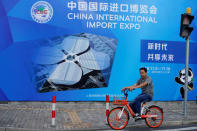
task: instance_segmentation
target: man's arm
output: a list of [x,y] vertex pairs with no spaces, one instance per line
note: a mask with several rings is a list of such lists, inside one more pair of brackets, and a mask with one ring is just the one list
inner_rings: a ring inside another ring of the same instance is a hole
[[139,85],[133,87],[135,88],[141,88],[147,85],[149,83],[145,82]]
[[128,87],[124,87],[121,91],[121,92],[125,90],[126,89],[132,90],[131,89],[132,87],[136,87],[137,85],[137,83],[136,83],[133,85]]
[[137,88],[141,88],[151,83],[152,79],[151,78],[147,78],[146,81],[139,85],[132,87],[131,86],[131,90]]
[[122,89],[122,91],[126,89],[132,90],[137,88],[141,88],[147,85],[149,83],[145,82],[139,85],[135,84],[132,86],[126,87]]
[[125,90],[126,89],[132,90],[137,88],[141,88],[145,86],[150,82],[146,80],[144,83],[140,84],[139,83],[140,78],[134,85],[133,85],[128,87],[124,87],[121,91],[121,92]]

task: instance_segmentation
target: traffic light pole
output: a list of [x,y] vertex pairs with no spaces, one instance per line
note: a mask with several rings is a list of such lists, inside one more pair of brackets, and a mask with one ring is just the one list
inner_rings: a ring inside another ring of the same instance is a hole
[[194,16],[191,15],[191,8],[187,8],[186,13],[182,14],[181,15],[181,22],[180,35],[182,38],[186,38],[186,48],[185,63],[185,78],[184,93],[184,115],[185,119],[187,116],[187,108],[188,92],[188,70],[189,66],[188,68],[189,64],[189,41],[190,37],[189,37],[192,31],[193,31],[193,27],[190,27],[190,23],[191,25],[193,18],[194,20]]
[[185,67],[185,83],[184,98],[184,116],[186,119],[187,115],[187,101],[188,87],[187,89],[188,85],[188,72],[189,58],[189,38],[190,40],[189,36],[187,36],[186,41],[186,52]]

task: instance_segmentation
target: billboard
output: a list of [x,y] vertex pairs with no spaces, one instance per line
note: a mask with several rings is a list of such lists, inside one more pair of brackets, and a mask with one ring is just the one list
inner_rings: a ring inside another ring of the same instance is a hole
[[[5,0],[1,0],[0,5],[0,100],[7,101],[47,101],[51,100],[52,96],[56,95],[58,101],[104,101],[106,93],[110,95],[110,100],[114,96],[123,96],[120,91],[124,87],[133,85],[140,78],[139,71],[140,66],[148,68],[148,75],[153,79],[154,89],[154,101],[162,101],[183,100],[180,93],[181,85],[176,82],[175,77],[180,77],[180,72],[185,66],[185,53],[186,41],[179,36],[181,18],[181,14],[186,12],[186,7],[191,7],[192,13],[195,17],[192,25],[194,28],[190,38],[190,57],[189,66],[193,73],[193,90],[188,92],[188,100],[196,100],[197,92],[196,86],[197,62],[196,55],[197,57],[197,9],[195,0],[185,1],[176,0],[172,1],[168,0],[148,0],[135,0],[131,1],[127,0],[116,0],[112,1],[104,0],[60,0],[56,1],[52,0],[15,0],[9,1]],[[129,94],[130,101],[142,91],[138,89]]]

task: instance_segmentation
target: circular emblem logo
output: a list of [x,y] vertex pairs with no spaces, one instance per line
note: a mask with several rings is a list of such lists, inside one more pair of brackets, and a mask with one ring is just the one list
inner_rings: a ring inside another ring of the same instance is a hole
[[31,15],[34,21],[35,21],[39,23],[46,23],[51,20],[51,19],[53,15],[53,9],[51,5],[47,2],[43,1],[39,1],[34,4],[33,5],[31,9]]

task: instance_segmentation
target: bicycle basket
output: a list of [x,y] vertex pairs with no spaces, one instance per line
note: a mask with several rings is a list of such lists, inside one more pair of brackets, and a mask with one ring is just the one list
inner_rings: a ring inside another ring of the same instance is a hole
[[117,97],[113,97],[113,102],[111,102],[115,105],[117,105],[122,106],[127,104],[127,100],[126,102],[125,97],[120,97],[122,98]]

